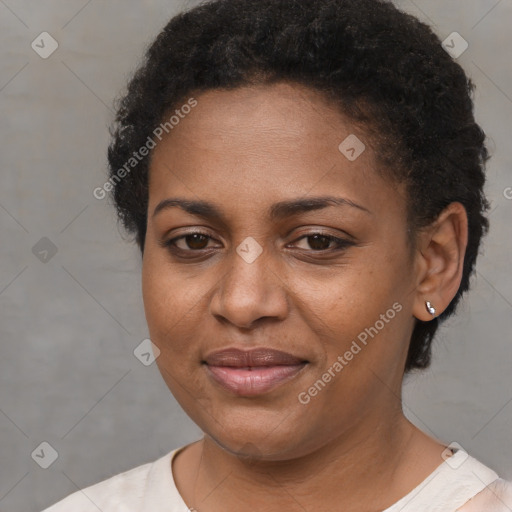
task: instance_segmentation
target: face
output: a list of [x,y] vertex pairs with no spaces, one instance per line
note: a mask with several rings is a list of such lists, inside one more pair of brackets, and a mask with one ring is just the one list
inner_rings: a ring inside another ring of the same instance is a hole
[[[369,429],[399,409],[399,395],[407,347],[413,325],[411,288],[415,269],[407,241],[406,200],[402,187],[379,176],[375,154],[363,131],[354,126],[315,92],[299,85],[282,84],[243,88],[230,91],[209,91],[195,97],[197,104],[154,149],[150,167],[148,222],[142,273],[145,310],[151,339],[161,352],[156,362],[170,390],[189,416],[215,442],[232,453],[245,453],[256,447],[259,455],[268,459],[288,459],[309,453],[354,428]],[[346,146],[338,147],[350,135]]]

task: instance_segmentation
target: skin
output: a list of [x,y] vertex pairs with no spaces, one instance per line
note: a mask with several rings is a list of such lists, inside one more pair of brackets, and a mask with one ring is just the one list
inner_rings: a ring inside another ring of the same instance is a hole
[[[238,511],[250,500],[255,510],[308,510],[380,511],[408,493],[442,463],[443,444],[420,431],[404,417],[401,406],[401,389],[407,350],[415,319],[431,320],[424,303],[428,299],[441,314],[459,288],[467,239],[467,216],[462,204],[452,202],[432,225],[418,233],[414,250],[408,245],[405,189],[376,172],[379,166],[372,144],[363,131],[334,109],[317,93],[297,84],[280,84],[210,91],[195,96],[198,104],[153,150],[150,168],[148,221],[142,273],[143,296],[150,337],[161,352],[156,362],[166,383],[187,414],[203,430],[205,438],[182,449],[173,461],[175,483],[188,506],[200,511]],[[207,353],[228,347],[267,347],[287,351],[309,362],[296,377],[264,395],[243,398],[220,388],[208,375],[201,363]],[[307,405],[299,402],[298,395],[311,387],[366,328],[372,326],[397,302],[403,307]],[[369,211],[347,205],[337,205],[272,220],[267,212],[274,203],[314,196],[335,196],[351,200]],[[224,215],[223,221],[191,215],[175,205],[152,215],[159,202],[175,197],[213,202]],[[367,147],[355,161],[349,161],[337,148],[349,134],[355,134]],[[248,237],[254,238],[264,251],[250,264],[235,249]],[[161,243],[196,230],[208,235],[204,239],[183,238],[175,243],[183,249],[180,257]],[[311,237],[318,232],[354,242],[336,252],[336,243],[325,239],[315,242]]]
[[471,499],[463,506],[456,511],[459,512],[480,512],[484,510],[495,512],[507,512],[512,510],[512,486],[507,482],[501,479],[491,483],[483,490]]

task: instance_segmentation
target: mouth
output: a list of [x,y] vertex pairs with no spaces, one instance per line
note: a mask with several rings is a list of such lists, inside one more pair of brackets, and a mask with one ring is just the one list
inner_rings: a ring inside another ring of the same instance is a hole
[[266,348],[260,348],[249,350],[242,350],[230,348],[209,354],[202,362],[206,369],[208,376],[225,390],[229,391],[239,396],[257,396],[268,392],[296,377],[308,363],[308,361],[288,353]]

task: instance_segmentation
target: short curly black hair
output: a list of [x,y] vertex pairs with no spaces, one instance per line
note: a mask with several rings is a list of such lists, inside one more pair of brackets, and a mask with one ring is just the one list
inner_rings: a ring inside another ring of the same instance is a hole
[[111,129],[112,141],[108,150],[111,188],[119,219],[129,233],[133,233],[143,254],[147,222],[149,154],[133,162],[134,153],[148,143],[153,132],[175,108],[185,103],[187,98],[207,90],[284,82],[301,84],[321,93],[347,117],[365,127],[369,140],[373,141],[383,174],[405,185],[408,192],[408,222],[412,233],[431,223],[448,204],[457,200],[465,206],[469,223],[469,238],[464,261],[462,280],[458,292],[444,312],[429,322],[417,320],[411,339],[404,373],[430,366],[432,341],[439,324],[453,313],[463,293],[468,290],[481,239],[489,227],[485,214],[489,207],[483,191],[488,154],[484,133],[474,119],[472,94],[474,86],[463,70],[442,47],[440,40],[427,25],[384,0],[214,0],[205,2],[172,18],[148,49],[144,60],[128,84],[127,93],[118,101],[116,119]]

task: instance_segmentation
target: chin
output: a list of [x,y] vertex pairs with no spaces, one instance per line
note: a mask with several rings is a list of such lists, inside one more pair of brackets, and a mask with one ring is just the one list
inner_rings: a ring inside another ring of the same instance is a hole
[[243,410],[237,413],[217,415],[225,420],[220,424],[208,417],[203,417],[197,423],[205,434],[224,450],[240,458],[267,460],[285,460],[294,458],[304,445],[304,440],[312,437],[305,429],[297,429],[297,425],[307,426],[304,420],[299,422],[291,415],[278,416],[274,414],[267,414],[256,411],[254,415],[248,416]]

